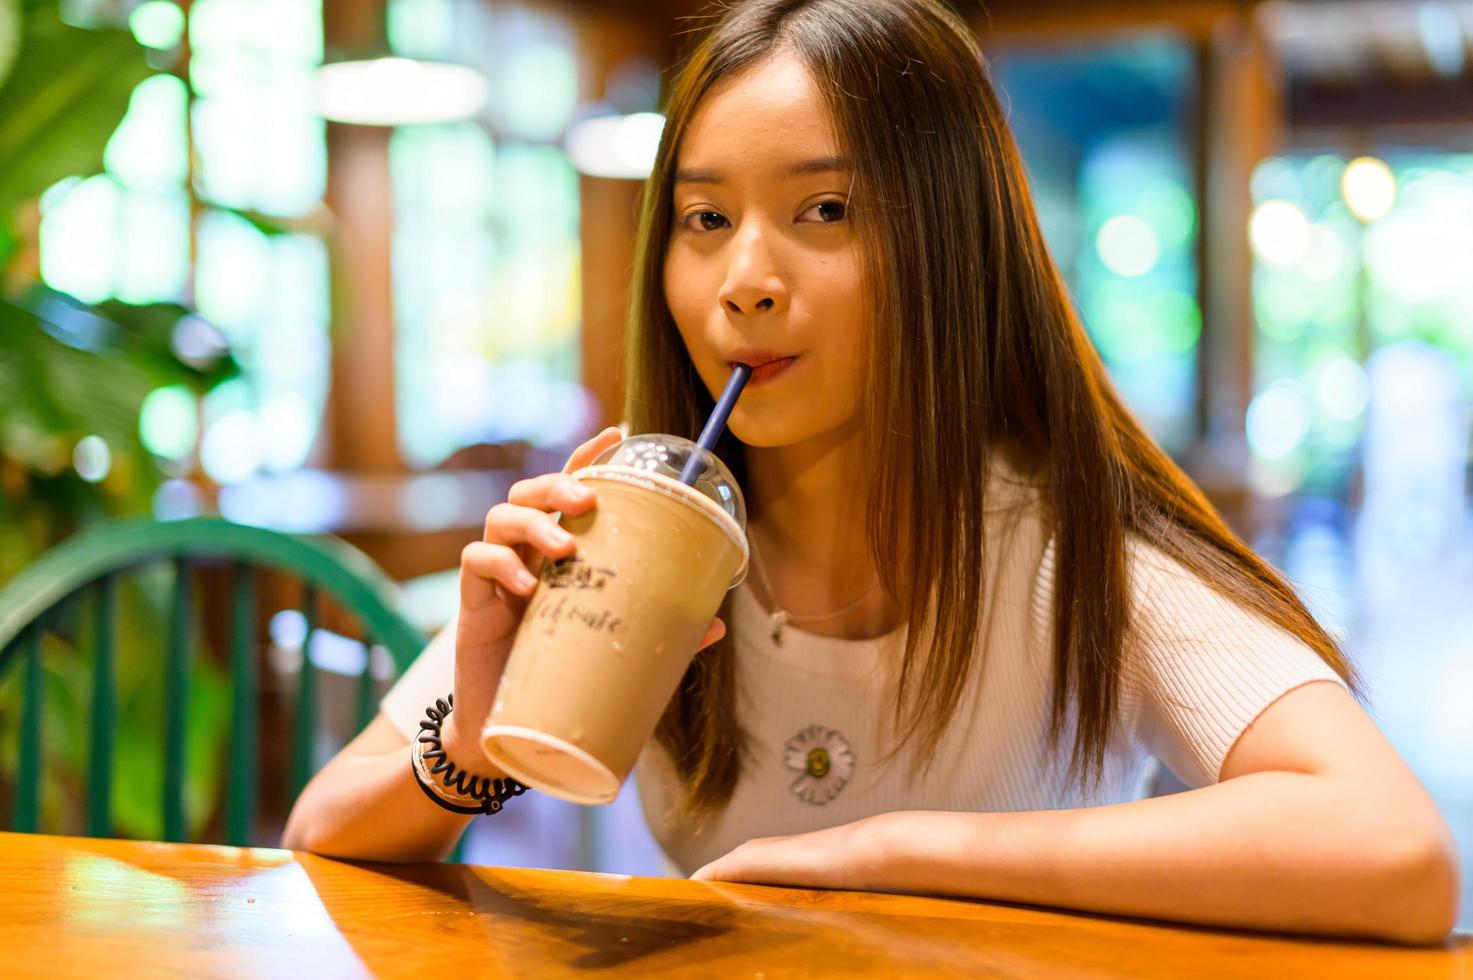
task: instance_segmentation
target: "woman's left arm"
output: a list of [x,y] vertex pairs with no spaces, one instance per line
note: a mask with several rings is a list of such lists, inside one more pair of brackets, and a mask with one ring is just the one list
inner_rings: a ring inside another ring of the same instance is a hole
[[1223,926],[1381,938],[1410,943],[1438,943],[1447,937],[1457,917],[1460,887],[1456,852],[1448,827],[1431,798],[1361,708],[1337,684],[1312,682],[1293,689],[1265,709],[1239,737],[1222,765],[1219,783],[1168,796],[1100,807],[1015,813],[896,811],[815,833],[750,841],[695,873],[695,878],[997,899]]

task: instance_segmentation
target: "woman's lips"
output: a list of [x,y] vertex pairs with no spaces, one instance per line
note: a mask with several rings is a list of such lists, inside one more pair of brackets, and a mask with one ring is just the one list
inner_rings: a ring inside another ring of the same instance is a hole
[[763,385],[786,373],[793,363],[797,360],[797,356],[792,356],[769,362],[753,370],[746,387],[753,387]]

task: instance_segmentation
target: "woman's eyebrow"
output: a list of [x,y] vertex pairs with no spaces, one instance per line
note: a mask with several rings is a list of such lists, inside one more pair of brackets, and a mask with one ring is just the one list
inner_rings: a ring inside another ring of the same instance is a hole
[[[831,156],[801,161],[788,168],[785,176],[794,177],[808,176],[825,173],[846,172],[850,169],[848,161],[844,158]],[[674,184],[724,184],[727,178],[721,172],[710,169],[681,168],[677,170],[674,177]]]

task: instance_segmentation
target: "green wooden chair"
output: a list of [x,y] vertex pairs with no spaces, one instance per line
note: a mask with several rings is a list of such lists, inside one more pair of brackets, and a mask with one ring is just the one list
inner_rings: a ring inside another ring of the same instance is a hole
[[[226,844],[253,845],[258,771],[256,607],[257,571],[271,569],[301,580],[306,629],[291,750],[289,799],[293,799],[313,773],[313,741],[318,721],[318,676],[307,646],[319,622],[320,600],[325,595],[358,620],[366,644],[385,647],[402,673],[427,639],[395,611],[395,587],[368,557],[337,538],[292,536],[211,517],[165,522],[139,519],[105,522],[79,534],[37,558],[0,591],[0,679],[13,668],[23,671],[12,830],[35,833],[39,815],[43,696],[42,635],[89,593],[95,610],[85,640],[95,648],[87,764],[87,834],[106,838],[113,833],[111,805],[117,723],[116,658],[116,591],[119,575],[161,562],[174,569],[167,635],[161,644],[159,668],[165,696],[162,820],[165,840],[182,841],[186,836],[184,797],[187,712],[191,685],[195,606],[191,567],[201,563],[232,565],[229,659],[230,720],[224,834]],[[356,682],[357,720],[361,729],[377,710],[371,657]]]

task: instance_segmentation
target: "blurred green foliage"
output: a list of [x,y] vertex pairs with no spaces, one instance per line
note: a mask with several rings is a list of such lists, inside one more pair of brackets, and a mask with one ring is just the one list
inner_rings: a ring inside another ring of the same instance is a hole
[[[35,556],[97,519],[148,512],[165,472],[139,439],[138,416],[145,396],[160,385],[185,385],[199,395],[237,372],[228,354],[206,364],[186,363],[173,351],[173,328],[191,311],[176,304],[129,305],[115,301],[90,307],[40,284],[34,258],[39,196],[63,177],[101,173],[105,145],[125,113],[134,87],[154,71],[129,31],[111,28],[85,29],[64,22],[57,3],[44,0],[0,0],[0,587]],[[170,583],[168,574],[147,570],[124,579],[119,595],[119,735],[114,793],[115,829],[121,835],[148,838],[161,836],[162,735],[163,699],[160,665]],[[91,602],[75,601],[46,645],[45,769],[42,827],[75,833],[82,827],[92,661],[86,638]],[[223,669],[207,656],[196,659],[191,712],[187,806],[192,832],[197,834],[218,803],[219,767],[225,742],[227,687]],[[0,774],[9,782],[15,762],[19,670],[5,670],[0,679]],[[83,478],[72,460],[76,445],[90,435],[105,440],[112,462],[96,483]]]

